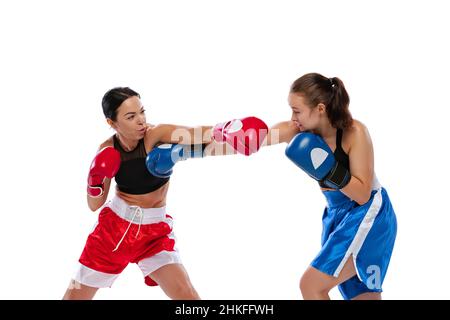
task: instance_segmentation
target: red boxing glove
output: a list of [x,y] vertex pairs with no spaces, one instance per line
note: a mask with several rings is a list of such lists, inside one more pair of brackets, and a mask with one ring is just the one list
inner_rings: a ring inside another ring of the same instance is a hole
[[232,146],[237,152],[247,156],[258,151],[268,132],[268,126],[261,119],[254,117],[245,117],[247,118],[233,120],[223,123],[218,124],[212,128],[212,136],[215,141],[220,142],[226,142]]
[[101,197],[104,193],[104,181],[105,177],[112,178],[115,176],[119,169],[120,165],[120,153],[112,147],[105,147],[99,151],[93,160],[90,169],[88,177],[88,181],[87,192],[89,196],[94,197]]

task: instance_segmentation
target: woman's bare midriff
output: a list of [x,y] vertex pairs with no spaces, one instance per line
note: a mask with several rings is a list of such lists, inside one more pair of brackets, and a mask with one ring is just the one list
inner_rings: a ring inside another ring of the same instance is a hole
[[167,183],[158,189],[149,193],[136,195],[137,194],[130,194],[122,192],[116,188],[116,195],[122,199],[130,205],[137,206],[144,208],[155,208],[164,207],[166,204],[166,197],[169,185],[169,181]]

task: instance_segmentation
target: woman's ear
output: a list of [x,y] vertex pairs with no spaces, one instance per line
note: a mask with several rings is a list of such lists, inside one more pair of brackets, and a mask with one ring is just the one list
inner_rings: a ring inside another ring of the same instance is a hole
[[319,113],[323,114],[324,113],[326,112],[326,107],[323,103],[319,103],[317,106]]
[[115,126],[114,121],[113,121],[109,118],[106,119],[108,125],[112,128],[115,129]]

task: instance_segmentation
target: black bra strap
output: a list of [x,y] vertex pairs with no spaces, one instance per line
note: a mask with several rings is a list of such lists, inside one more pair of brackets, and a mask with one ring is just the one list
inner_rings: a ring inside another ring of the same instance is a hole
[[338,149],[338,148],[342,150],[343,150],[342,147],[342,142],[343,130],[341,129],[337,129],[336,138],[336,149]]
[[124,153],[124,151],[119,142],[115,134],[113,136],[113,142],[114,148],[118,150],[119,151],[123,151]]

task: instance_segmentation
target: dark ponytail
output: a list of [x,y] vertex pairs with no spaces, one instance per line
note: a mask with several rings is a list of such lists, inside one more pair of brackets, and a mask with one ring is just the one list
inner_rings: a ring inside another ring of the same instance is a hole
[[136,96],[140,98],[140,95],[136,92],[128,87],[116,87],[106,92],[103,97],[102,102],[102,106],[105,117],[110,119],[116,122],[117,116],[117,110],[122,103],[127,99],[133,96]]
[[342,81],[338,77],[329,78],[317,73],[308,73],[296,80],[295,80],[290,89],[290,93],[298,93],[303,94],[311,109],[321,103],[325,105],[328,118],[332,126],[339,129],[346,129],[351,125],[353,120],[349,108],[349,96]]

